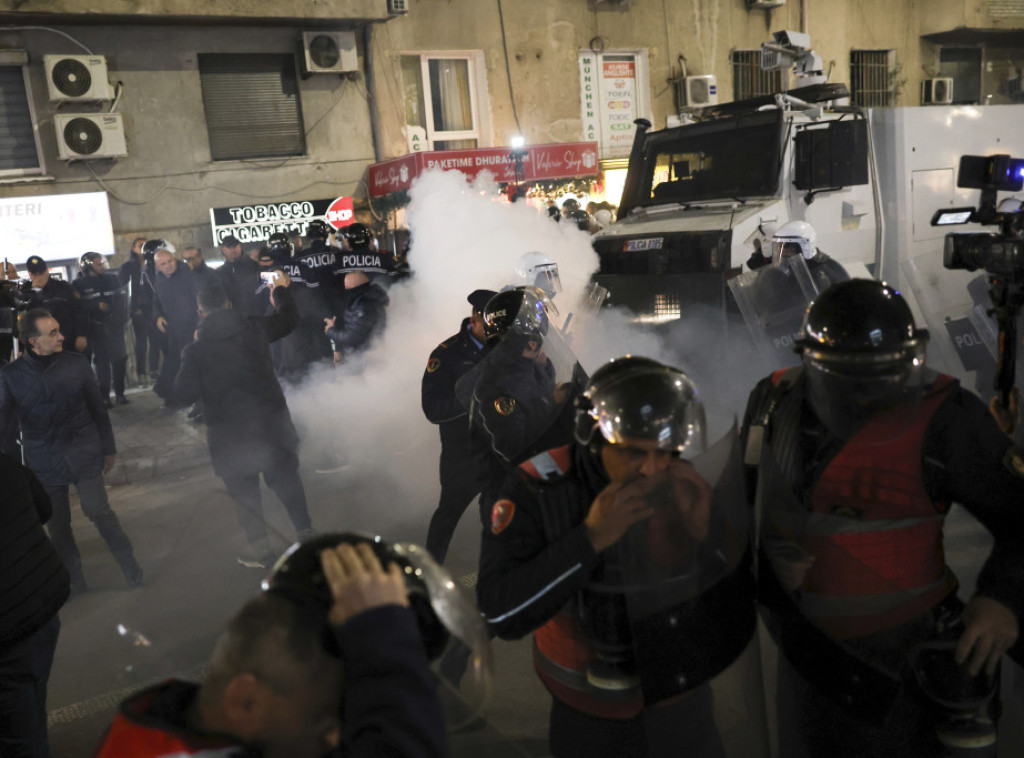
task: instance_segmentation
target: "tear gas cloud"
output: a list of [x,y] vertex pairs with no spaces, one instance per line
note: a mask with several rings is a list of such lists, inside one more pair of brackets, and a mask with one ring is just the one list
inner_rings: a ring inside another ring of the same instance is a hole
[[[388,527],[416,521],[420,542],[425,538],[426,524],[438,499],[437,467],[440,450],[437,429],[422,415],[419,386],[429,354],[441,341],[456,333],[471,309],[465,297],[476,288],[499,290],[508,284],[519,284],[515,264],[525,252],[543,252],[558,264],[563,290],[554,300],[560,314],[556,320],[564,323],[571,312],[568,343],[589,374],[609,359],[628,353],[651,356],[691,372],[704,393],[714,440],[741,409],[757,375],[745,376],[750,370],[749,356],[730,355],[720,329],[696,315],[658,332],[632,323],[630,313],[606,308],[595,314],[578,307],[599,264],[588,235],[571,224],[554,222],[542,211],[525,204],[504,202],[488,175],[470,184],[460,173],[431,171],[421,176],[411,188],[407,218],[412,237],[409,259],[414,275],[390,288],[386,332],[366,355],[351,364],[319,368],[299,388],[289,391],[288,402],[303,441],[302,456],[308,465],[326,450],[334,450],[346,466],[340,477],[358,476],[381,484],[382,503],[346,503],[340,492],[341,509],[362,525],[388,534]],[[725,409],[715,398],[710,394],[728,399]],[[727,384],[736,390],[722,394]]]

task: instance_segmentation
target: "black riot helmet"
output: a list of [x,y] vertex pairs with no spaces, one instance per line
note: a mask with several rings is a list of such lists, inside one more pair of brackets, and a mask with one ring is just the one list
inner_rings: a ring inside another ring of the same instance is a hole
[[499,292],[488,301],[483,311],[484,331],[488,343],[496,343],[510,333],[541,340],[548,330],[550,302],[540,288],[529,286],[520,286]]
[[327,240],[334,230],[331,226],[321,219],[314,219],[307,224],[305,236],[310,239],[314,239]]
[[853,279],[832,286],[815,299],[806,312],[797,344],[807,375],[812,408],[829,430],[842,437],[848,437],[875,411],[918,400],[923,383],[925,350],[928,337],[926,330],[916,328],[912,313],[899,292],[877,280]]
[[86,252],[80,258],[79,264],[84,274],[94,273],[98,275],[104,273],[108,268],[106,260],[99,252]]
[[174,254],[176,251],[174,247],[171,243],[161,239],[153,239],[144,243],[142,253],[151,259],[157,252],[164,250]]
[[590,444],[596,430],[608,443],[619,444],[631,439],[655,440],[659,449],[672,451],[682,457],[692,458],[704,452],[706,445],[706,426],[704,410],[695,385],[682,371],[646,357],[628,355],[608,362],[595,372],[586,388],[576,401],[575,438],[582,444]]
[[266,246],[271,250],[276,261],[281,262],[289,260],[294,255],[294,245],[289,234],[282,232],[278,232],[271,235],[268,239]]
[[576,225],[580,230],[589,232],[591,223],[591,215],[581,208],[577,208],[569,212],[568,217],[571,222],[576,224]]
[[340,234],[346,241],[351,249],[361,249],[369,247],[373,239],[373,235],[370,229],[367,225],[360,223],[354,223],[340,229]]

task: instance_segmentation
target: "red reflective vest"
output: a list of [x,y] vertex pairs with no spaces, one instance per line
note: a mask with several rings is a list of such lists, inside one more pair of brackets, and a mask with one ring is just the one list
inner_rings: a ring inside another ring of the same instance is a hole
[[802,613],[838,639],[858,637],[894,627],[925,613],[956,588],[956,580],[945,563],[942,527],[950,503],[934,503],[925,490],[922,463],[923,437],[932,416],[957,383],[950,376],[940,375],[925,395],[917,412],[911,419],[903,408],[878,413],[860,429],[826,466],[809,497],[810,514],[795,537],[804,551],[816,558],[802,585],[798,602]]

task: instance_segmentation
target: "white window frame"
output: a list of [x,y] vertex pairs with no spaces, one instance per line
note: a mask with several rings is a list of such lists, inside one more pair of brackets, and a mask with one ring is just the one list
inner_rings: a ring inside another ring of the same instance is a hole
[[45,160],[42,148],[36,111],[30,83],[27,52],[23,50],[1,50],[0,55],[0,67],[21,67],[29,116],[31,121],[38,166],[33,168],[11,169],[0,169],[0,183],[8,183],[41,177],[47,178]]
[[[479,71],[484,71],[483,51],[464,50],[462,51],[403,51],[399,55],[418,58],[420,62],[420,81],[422,90],[427,149],[433,151],[435,142],[442,142],[472,139],[477,141],[477,147],[484,147],[482,136],[483,132],[479,104],[481,99]],[[430,60],[466,60],[469,80],[470,109],[474,129],[458,131],[438,131],[434,129],[434,114],[430,87],[429,64]]]

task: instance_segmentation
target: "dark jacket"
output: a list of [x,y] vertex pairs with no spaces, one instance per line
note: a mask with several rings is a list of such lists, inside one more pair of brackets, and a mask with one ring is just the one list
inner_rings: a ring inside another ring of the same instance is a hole
[[14,415],[20,424],[26,463],[45,485],[63,485],[98,476],[103,472],[104,456],[116,453],[114,435],[95,375],[84,357],[76,353],[63,352],[41,358],[27,349],[20,358],[0,370],[0,429]]
[[222,266],[214,270],[214,275],[222,284],[235,309],[245,316],[263,316],[263,311],[258,302],[256,293],[261,284],[258,264],[247,255],[243,254],[236,262],[225,261]]
[[203,284],[202,278],[195,275],[186,264],[179,261],[175,272],[169,277],[158,271],[155,278],[155,291],[154,318],[164,317],[168,323],[167,332],[172,335],[180,347],[192,341],[198,318],[196,297]]
[[151,277],[146,274],[141,255],[130,254],[129,260],[120,266],[117,273],[118,278],[122,285],[128,285],[130,296],[130,312],[148,316],[152,311],[154,295],[152,287]]
[[389,298],[386,292],[378,285],[368,282],[347,291],[346,304],[343,311],[337,314],[339,322],[326,333],[334,345],[334,349],[348,356],[364,351],[369,347],[374,338],[383,332],[386,321],[386,307],[389,303]]
[[102,334],[107,329],[122,329],[126,326],[128,318],[128,295],[126,287],[122,284],[117,274],[106,272],[97,276],[81,274],[72,282],[90,316],[90,334]]
[[[342,740],[338,755],[354,758],[389,756],[408,758],[440,758],[448,754],[444,721],[435,688],[435,679],[427,664],[413,613],[399,606],[391,605],[365,610],[334,631],[343,655],[345,673]],[[134,695],[124,702],[93,758],[183,756],[195,753],[210,754],[242,745],[229,735],[197,732],[186,722],[186,713],[198,694],[198,685],[172,680]],[[263,753],[252,745],[248,751],[237,753],[255,758]]]
[[449,450],[453,453],[466,455],[470,450],[470,427],[467,409],[460,403],[455,393],[455,385],[459,378],[479,363],[483,354],[483,345],[476,342],[470,333],[469,318],[463,320],[460,331],[440,344],[432,351],[421,381],[421,405],[426,418],[432,423],[438,425],[442,446],[442,455]]
[[310,364],[330,357],[330,344],[324,333],[324,319],[330,315],[323,297],[323,288],[316,282],[316,273],[302,261],[295,259],[279,263],[277,267],[286,272],[292,281],[289,288],[299,315],[299,322],[294,329],[278,343],[275,358],[277,362],[276,369],[281,377],[295,382],[302,378]]
[[268,343],[288,334],[298,322],[298,313],[288,288],[279,288],[275,290],[276,313],[265,317],[245,317],[234,308],[216,311],[203,318],[198,330],[198,340],[186,346],[182,353],[182,363],[174,383],[174,397],[181,405],[203,400],[208,442],[215,471],[221,476],[246,470],[262,470],[278,448],[294,451],[298,442],[282,390],[275,374]]
[[50,499],[37,477],[14,459],[0,454],[0,486],[4,494],[0,501],[0,652],[35,632],[57,613],[69,595],[69,578],[67,570],[43,529],[43,524],[53,515]]
[[60,325],[60,330],[65,339],[65,350],[73,349],[75,340],[79,337],[88,337],[91,319],[89,311],[76,289],[71,283],[59,280],[51,276],[42,289],[33,289],[30,308],[46,308]]

